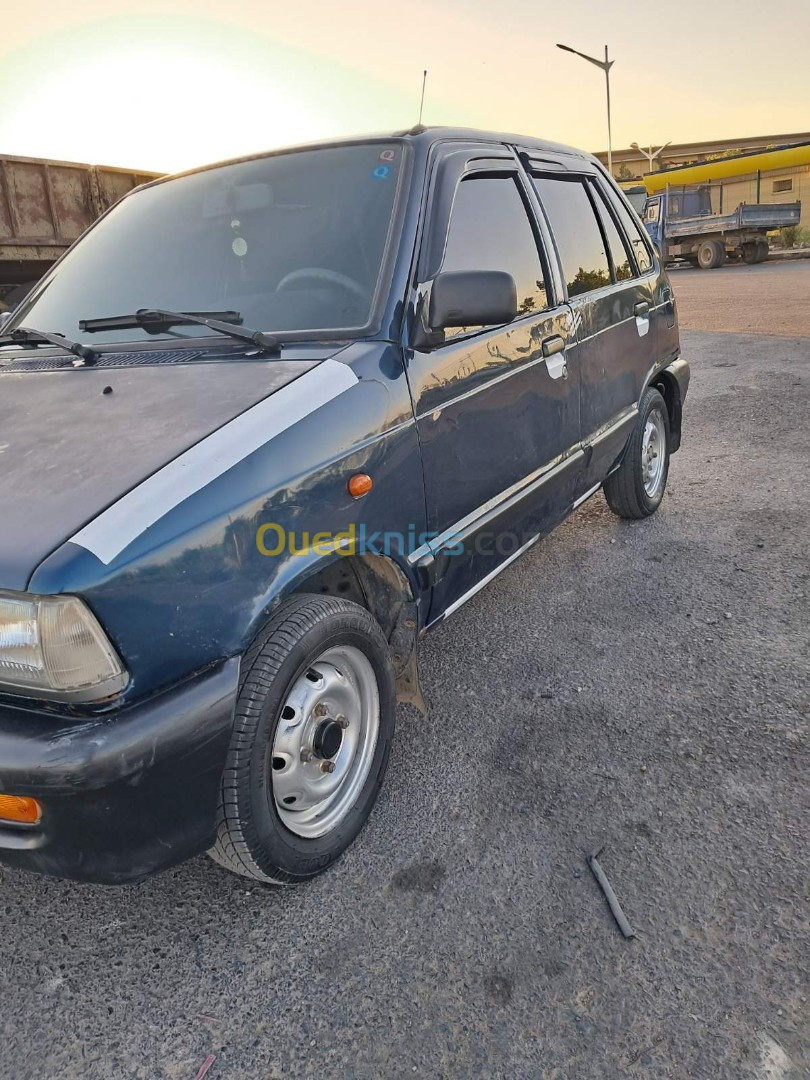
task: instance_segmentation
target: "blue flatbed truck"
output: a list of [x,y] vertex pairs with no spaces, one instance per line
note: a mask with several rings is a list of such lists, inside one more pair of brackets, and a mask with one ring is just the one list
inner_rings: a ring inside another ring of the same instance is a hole
[[[689,187],[669,187],[645,198],[642,215],[643,221],[665,264],[671,264],[678,260],[685,260],[702,269],[712,269],[723,265],[726,259],[740,259],[747,263],[758,263],[767,258],[769,249],[767,235],[769,231],[800,224],[801,203],[753,204],[741,203],[730,213],[713,213],[710,185],[703,184]],[[629,195],[635,204],[636,192]]]

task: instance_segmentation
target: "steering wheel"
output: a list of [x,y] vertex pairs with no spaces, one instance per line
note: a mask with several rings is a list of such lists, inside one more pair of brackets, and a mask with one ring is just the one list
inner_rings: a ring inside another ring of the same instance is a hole
[[336,285],[350,293],[363,303],[367,303],[369,298],[367,288],[345,274],[324,268],[313,267],[309,268],[300,268],[285,275],[276,287],[276,292],[286,291],[292,287],[299,286],[302,282],[309,281],[317,285],[329,284]]

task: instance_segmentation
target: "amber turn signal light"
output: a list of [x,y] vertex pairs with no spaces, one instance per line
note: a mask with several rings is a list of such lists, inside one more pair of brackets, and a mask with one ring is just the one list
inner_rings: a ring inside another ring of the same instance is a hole
[[373,485],[372,477],[365,473],[360,473],[352,476],[348,482],[348,489],[353,498],[357,498],[361,497],[369,492]]
[[0,826],[5,822],[12,822],[24,824],[36,824],[40,821],[42,814],[42,807],[36,799],[28,797],[0,794]]

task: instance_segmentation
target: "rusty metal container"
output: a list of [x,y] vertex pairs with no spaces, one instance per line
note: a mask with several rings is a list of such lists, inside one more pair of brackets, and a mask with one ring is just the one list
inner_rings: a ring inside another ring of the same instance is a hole
[[154,173],[52,160],[5,156],[0,158],[0,301],[19,286],[33,284],[92,223],[102,213],[132,189],[159,176]]

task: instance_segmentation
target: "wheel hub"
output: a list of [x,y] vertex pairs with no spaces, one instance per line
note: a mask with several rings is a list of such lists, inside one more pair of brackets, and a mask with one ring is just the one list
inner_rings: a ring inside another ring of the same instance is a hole
[[314,660],[290,688],[281,708],[273,742],[268,772],[272,796],[279,818],[290,831],[307,839],[321,836],[335,828],[352,809],[370,771],[379,732],[379,695],[375,673],[367,656],[356,647],[347,645],[331,648]]
[[333,759],[338,753],[342,743],[343,731],[340,725],[336,720],[329,719],[322,722],[316,729],[313,740],[313,752],[315,757],[322,759]]

